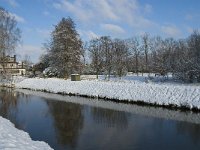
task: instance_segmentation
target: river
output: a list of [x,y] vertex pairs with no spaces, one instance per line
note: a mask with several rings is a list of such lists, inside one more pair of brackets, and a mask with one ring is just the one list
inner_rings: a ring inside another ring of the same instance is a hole
[[157,149],[168,150],[187,149],[200,150],[200,113],[196,113],[189,111],[172,110],[164,108],[158,108],[147,106],[142,106],[126,104],[122,104],[95,99],[85,98],[74,96],[65,96],[54,94],[24,90],[16,90],[4,88],[0,88],[0,115],[5,118],[9,119],[16,127],[29,133],[30,137],[34,140],[44,141],[56,150],[76,149],[79,150],[115,150],[119,149],[126,150],[138,150]]

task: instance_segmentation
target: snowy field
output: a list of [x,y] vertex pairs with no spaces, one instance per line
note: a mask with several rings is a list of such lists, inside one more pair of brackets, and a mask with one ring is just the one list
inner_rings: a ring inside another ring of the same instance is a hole
[[14,127],[14,126],[11,122],[6,119],[5,119],[0,116],[0,149],[3,150],[52,150],[49,145],[44,142],[36,141],[31,140],[30,136],[25,132]]
[[[138,75],[131,73],[130,73],[126,76],[124,76],[120,78],[118,77],[111,76],[110,81],[121,82],[146,82],[144,83],[150,82],[158,84],[185,84],[182,81],[174,79],[171,74],[168,74],[168,76],[155,76],[155,74],[153,73],[147,74],[149,73],[143,73],[145,74],[139,73]],[[81,75],[81,80],[96,80],[96,75]],[[99,79],[97,80],[105,80],[105,76],[103,75],[99,75]]]
[[123,101],[123,100],[128,101],[137,102],[137,101],[146,103],[151,104],[170,106],[181,107],[186,107],[190,109],[200,109],[200,86],[189,84],[190,85],[164,83],[156,84],[161,82],[154,82],[155,79],[151,80],[145,77],[138,76],[127,76],[120,80],[115,78],[111,79],[111,81],[106,81],[101,79],[99,80],[85,80],[74,82],[74,81],[52,78],[43,79],[41,78],[34,78],[26,79],[20,82],[16,83],[16,88],[24,88],[28,89],[45,91],[55,93],[71,94],[80,95],[103,98],[106,99],[118,100]]

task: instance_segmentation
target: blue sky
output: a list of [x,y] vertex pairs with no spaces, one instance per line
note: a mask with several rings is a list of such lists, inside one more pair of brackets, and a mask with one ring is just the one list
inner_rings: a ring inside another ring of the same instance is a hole
[[16,51],[19,59],[23,59],[26,54],[30,56],[31,59],[34,63],[37,62],[40,55],[45,52],[42,46],[49,38],[50,33],[55,25],[60,21],[62,17],[66,17],[70,16],[76,24],[76,27],[82,39],[86,41],[94,37],[97,37],[103,35],[109,35],[113,37],[126,38],[143,34],[144,32],[148,32],[151,36],[158,35],[164,37],[185,38],[195,29],[200,29],[200,0],[0,0],[0,6],[4,8],[14,15],[18,23],[19,28],[22,30],[22,42]]

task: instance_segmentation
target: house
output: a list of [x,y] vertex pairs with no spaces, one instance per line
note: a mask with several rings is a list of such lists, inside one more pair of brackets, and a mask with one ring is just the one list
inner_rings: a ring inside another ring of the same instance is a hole
[[2,74],[3,69],[2,65],[4,64],[4,65],[6,72],[11,73],[13,75],[25,75],[26,73],[25,64],[22,62],[17,62],[16,59],[16,55],[12,56],[14,57],[8,56],[6,56],[6,62],[0,62],[0,71]]

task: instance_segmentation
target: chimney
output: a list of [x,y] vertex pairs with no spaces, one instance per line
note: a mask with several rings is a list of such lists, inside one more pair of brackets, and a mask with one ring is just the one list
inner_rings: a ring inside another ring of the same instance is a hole
[[14,62],[16,62],[16,55],[14,55]]

